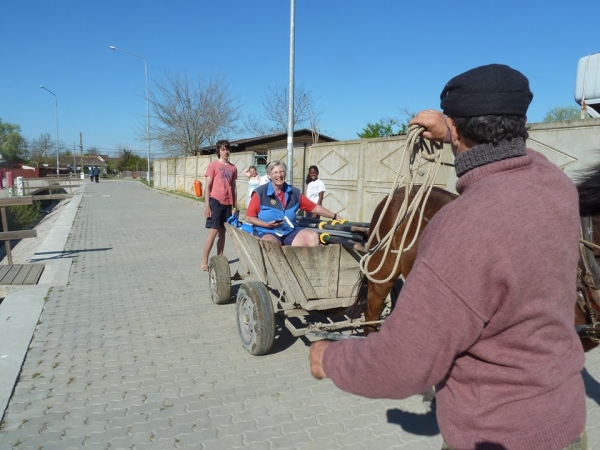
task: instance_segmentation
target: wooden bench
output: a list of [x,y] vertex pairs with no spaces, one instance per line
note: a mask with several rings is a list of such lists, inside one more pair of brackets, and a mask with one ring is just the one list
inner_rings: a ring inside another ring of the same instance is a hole
[[16,197],[0,199],[0,211],[2,227],[4,231],[0,232],[0,242],[4,240],[8,264],[0,267],[0,285],[35,285],[39,280],[44,268],[44,264],[13,264],[10,241],[15,240],[37,237],[37,230],[8,231],[8,225],[6,207],[10,206],[29,205],[33,203],[33,197],[28,196],[26,197]]

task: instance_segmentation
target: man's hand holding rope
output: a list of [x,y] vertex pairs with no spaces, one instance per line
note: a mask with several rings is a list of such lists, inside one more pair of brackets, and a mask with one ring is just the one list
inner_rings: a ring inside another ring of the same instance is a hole
[[421,136],[427,139],[440,142],[444,141],[449,131],[446,120],[448,119],[446,117],[442,112],[434,110],[425,110],[418,113],[409,123],[410,126],[415,125],[425,128]]

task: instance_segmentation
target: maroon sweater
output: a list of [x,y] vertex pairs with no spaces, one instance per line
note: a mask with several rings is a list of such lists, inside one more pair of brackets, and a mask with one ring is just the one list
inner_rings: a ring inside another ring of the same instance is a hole
[[458,180],[457,189],[461,196],[441,210],[426,228],[420,244],[418,259],[401,292],[396,308],[384,322],[379,333],[372,334],[367,339],[338,341],[326,350],[323,363],[325,372],[339,388],[365,397],[403,399],[437,385],[437,420],[446,443],[457,449],[505,448],[509,450],[560,449],[581,435],[585,425],[585,393],[581,372],[584,362],[583,351],[574,329],[574,313],[579,230],[577,192],[572,182],[541,154],[528,149],[527,154],[475,168]]

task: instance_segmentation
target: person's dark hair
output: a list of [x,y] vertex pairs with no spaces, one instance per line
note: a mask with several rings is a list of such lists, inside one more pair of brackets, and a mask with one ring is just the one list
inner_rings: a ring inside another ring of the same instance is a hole
[[254,165],[250,165],[252,166],[249,166],[248,170],[252,169],[257,170],[255,166]]
[[218,140],[216,144],[216,152],[219,157],[220,157],[220,152],[221,148],[224,148],[230,150],[230,144],[228,140]]
[[318,176],[319,174],[319,170],[317,166],[315,165],[311,165],[308,169],[308,174],[306,180],[306,184],[309,184],[312,180],[310,177],[310,172],[312,169],[316,170]]
[[496,145],[503,140],[511,140],[515,138],[520,137],[524,139],[528,138],[526,119],[524,116],[514,115],[485,115],[487,116],[465,117],[451,117],[458,132],[462,137],[472,140],[477,144],[484,144],[489,143]]

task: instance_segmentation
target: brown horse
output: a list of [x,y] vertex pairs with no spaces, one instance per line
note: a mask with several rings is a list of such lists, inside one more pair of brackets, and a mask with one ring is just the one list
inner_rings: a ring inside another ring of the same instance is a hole
[[[394,286],[397,278],[401,275],[406,278],[411,270],[416,259],[418,247],[418,239],[429,221],[441,208],[455,199],[457,195],[434,186],[423,209],[423,219],[415,244],[402,254],[396,272],[392,273],[394,269],[395,255],[389,253],[385,255],[383,250],[379,250],[372,255],[366,267],[369,273],[374,272],[380,265],[385,256],[385,260],[380,269],[373,277],[377,280],[384,280],[390,278],[390,281],[379,283],[371,281],[363,274],[359,280],[357,298],[355,305],[350,314],[356,317],[365,310],[365,322],[378,321],[385,306],[385,299]],[[379,228],[380,236],[384,236],[392,229],[405,197],[405,188],[403,187],[395,192],[382,220]],[[400,225],[394,234],[391,244],[393,248],[398,249],[406,227],[406,219]],[[370,224],[370,231],[374,230],[379,217],[380,217],[387,199],[387,196],[377,205]],[[406,242],[410,242],[414,239],[417,228],[417,221],[413,220],[408,231]],[[365,325],[364,330],[365,335],[378,329],[376,325]],[[411,202],[420,186],[415,186],[409,194],[409,202]],[[378,241],[372,242],[371,248],[374,248]],[[418,207],[422,210],[422,202]],[[394,302],[396,296],[392,295]]]
[[[589,248],[582,250],[581,255],[577,290],[578,301],[575,307],[575,324],[585,352],[599,345],[600,291],[600,231],[600,164],[585,172],[577,186],[584,237],[594,245],[593,250]],[[397,270],[388,282],[380,283],[371,281],[363,274],[359,280],[356,303],[351,312],[354,317],[364,312],[366,322],[378,321],[385,306],[385,299],[394,286],[397,279],[401,274],[405,280],[414,265],[418,250],[418,241],[427,223],[441,208],[455,199],[456,195],[442,189],[434,187],[424,209],[424,220],[415,244],[403,254]],[[385,235],[394,223],[404,199],[404,188],[400,188],[394,195],[380,225],[380,235]],[[389,277],[394,267],[393,255],[388,254],[384,263],[376,274],[371,276],[377,280],[384,280]],[[367,268],[369,272],[376,271],[385,253],[381,250],[373,254]],[[402,224],[394,234],[392,245],[398,248],[405,228]],[[382,211],[386,198],[376,208],[370,226],[372,231]],[[415,237],[416,225],[413,221],[406,241],[410,241]],[[376,325],[365,325],[364,330],[365,335],[377,330]],[[414,196],[415,188],[409,197],[410,201]],[[392,302],[395,302],[397,295],[392,295]]]

